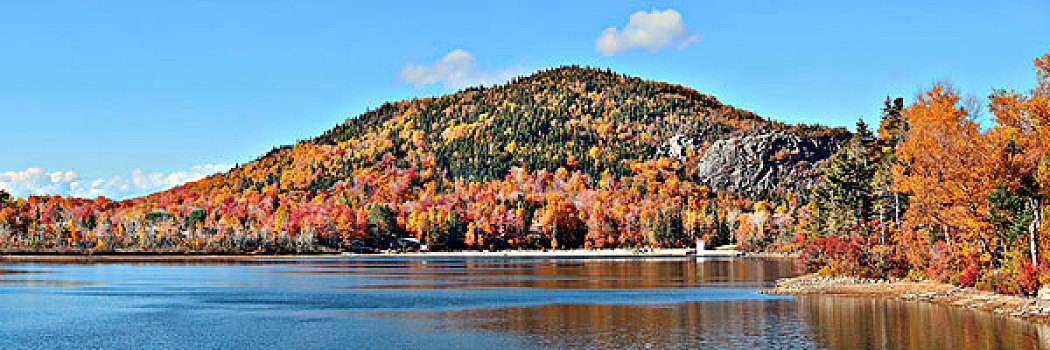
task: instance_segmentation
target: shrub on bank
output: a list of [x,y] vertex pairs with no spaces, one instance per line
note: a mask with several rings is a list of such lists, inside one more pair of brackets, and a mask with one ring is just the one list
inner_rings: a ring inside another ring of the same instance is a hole
[[813,272],[823,275],[841,275],[865,278],[900,278],[906,276],[912,267],[897,246],[874,244],[861,237],[828,236],[815,239],[805,246],[801,252],[800,259],[808,272]]

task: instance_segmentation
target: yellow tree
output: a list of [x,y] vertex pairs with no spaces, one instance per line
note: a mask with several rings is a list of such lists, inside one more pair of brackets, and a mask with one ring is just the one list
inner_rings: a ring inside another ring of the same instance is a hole
[[905,215],[904,240],[913,244],[914,261],[921,264],[926,262],[928,252],[923,246],[930,236],[942,238],[953,252],[965,255],[976,253],[986,262],[992,260],[999,249],[988,224],[983,219],[987,214],[989,196],[996,188],[1001,170],[996,162],[994,148],[986,135],[980,132],[980,126],[972,117],[974,112],[960,106],[960,99],[952,88],[944,84],[938,84],[918,97],[916,102],[902,112],[910,126],[905,140],[897,149],[900,164],[894,168],[895,190],[910,196],[912,202]]
[[[1035,216],[1029,227],[1029,247],[1032,263],[1037,265],[1037,241],[1048,234],[1044,231],[1039,235],[1041,217],[1046,217],[1047,200],[1050,196],[1050,156],[1048,152],[1050,145],[1050,80],[1050,53],[1034,60],[1037,73],[1037,86],[1026,93],[1003,89],[997,90],[990,96],[989,107],[999,125],[1000,132],[1007,141],[1018,146],[1020,152],[1013,159],[1012,169],[1016,177],[1030,179],[1031,195],[1029,206]],[[1042,248],[1044,255],[1049,247],[1044,244]]]

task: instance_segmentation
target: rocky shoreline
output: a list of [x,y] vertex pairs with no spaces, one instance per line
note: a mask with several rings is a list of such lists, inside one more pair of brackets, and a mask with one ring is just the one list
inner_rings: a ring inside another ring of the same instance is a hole
[[935,282],[925,281],[872,279],[864,279],[845,277],[826,277],[812,274],[778,280],[775,287],[760,291],[761,294],[803,296],[823,295],[886,298],[894,300],[917,301],[956,307],[981,310],[1008,317],[1016,318],[1036,323],[1050,325],[1050,301],[1042,301],[1034,297],[1000,294]]

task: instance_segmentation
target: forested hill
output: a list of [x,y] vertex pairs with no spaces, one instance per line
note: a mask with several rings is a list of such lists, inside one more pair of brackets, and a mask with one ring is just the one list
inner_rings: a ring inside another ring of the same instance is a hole
[[1028,91],[994,90],[987,107],[996,123],[985,129],[951,86],[935,85],[907,106],[902,98],[886,100],[877,134],[860,120],[855,133],[815,126],[793,126],[764,119],[687,88],[592,69],[567,67],[544,71],[491,88],[473,88],[442,97],[390,103],[345,122],[316,138],[280,148],[224,173],[166,191],[124,201],[54,197],[12,198],[0,189],[0,252],[220,252],[243,253],[334,252],[370,247],[390,247],[415,237],[434,250],[684,247],[701,238],[713,245],[731,243],[744,250],[798,251],[809,271],[864,277],[920,277],[1003,292],[1033,294],[1050,278],[1050,233],[1042,223],[1050,216],[1050,54],[1036,59],[1038,86]]
[[5,250],[151,251],[296,251],[344,248],[344,244],[358,240],[381,245],[398,237],[415,237],[438,249],[681,246],[699,237],[728,242],[731,231],[750,232],[756,224],[743,222],[742,213],[773,211],[789,217],[775,222],[787,235],[794,231],[793,211],[806,201],[809,186],[848,133],[844,129],[791,125],[770,121],[688,88],[594,69],[571,66],[542,71],[498,86],[471,88],[446,96],[391,103],[350,119],[313,139],[274,149],[248,164],[173,189],[125,201],[35,197],[0,204],[0,245]]
[[672,136],[687,136],[693,147],[680,155],[683,164],[676,174],[683,180],[706,182],[696,172],[704,150],[716,141],[738,136],[783,132],[811,138],[830,137],[844,141],[846,132],[821,127],[793,126],[766,120],[753,113],[720,103],[716,98],[682,86],[644,80],[603,70],[569,66],[544,71],[491,88],[479,87],[440,97],[390,103],[346,121],[314,139],[275,149],[253,162],[219,176],[190,186],[202,191],[224,186],[236,192],[251,190],[261,193],[301,190],[308,191],[324,190],[355,175],[355,171],[374,166],[385,160],[393,167],[419,171],[426,179],[479,181],[504,179],[511,167],[522,167],[528,172],[565,170],[586,173],[595,181],[608,176],[622,177],[632,174],[631,165],[658,159],[667,153],[658,151]]

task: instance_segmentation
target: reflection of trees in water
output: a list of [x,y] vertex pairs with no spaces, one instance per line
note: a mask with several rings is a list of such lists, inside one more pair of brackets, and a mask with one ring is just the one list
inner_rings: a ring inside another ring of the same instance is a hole
[[795,299],[713,301],[652,305],[580,304],[549,304],[544,306],[414,313],[402,316],[433,320],[452,330],[480,331],[520,338],[527,345],[545,348],[794,348],[875,349],[1050,349],[1050,327],[1028,323],[979,311],[914,302],[893,301],[869,298],[825,297],[806,297]]
[[492,260],[462,261],[413,262],[408,266],[382,266],[367,269],[359,262],[333,264],[322,269],[324,273],[367,273],[393,279],[393,284],[370,284],[361,288],[404,289],[444,289],[490,287],[581,289],[662,288],[679,288],[703,286],[719,286],[728,282],[737,288],[765,286],[776,279],[796,274],[794,260],[772,259],[718,259],[699,262],[693,259],[665,259],[652,261],[636,260],[604,260],[496,261]]
[[920,302],[910,302],[871,298],[847,297],[801,297],[799,301],[800,312],[807,322],[811,324],[818,342],[823,346],[834,349],[1025,349],[1050,348],[1050,329],[1046,326],[1037,325],[980,311],[962,309]]
[[[616,290],[644,293],[650,288],[666,288],[673,289],[718,286],[740,287],[767,285],[778,278],[795,275],[795,261],[783,259],[668,259],[664,260],[630,260],[468,261],[419,265],[409,271],[392,269],[383,273],[397,276],[402,282],[388,286],[397,289],[436,288],[466,289],[484,287],[498,295],[500,288],[532,288],[526,302],[545,305],[500,308],[398,313],[398,317],[432,320],[454,331],[487,332],[521,338],[525,344],[543,348],[660,348],[812,348],[811,333],[798,316],[798,309],[793,299],[718,300],[664,304],[593,304],[589,302],[613,301]],[[557,303],[560,292],[545,292],[548,288],[567,289],[607,289],[614,293],[604,296],[601,290],[586,291],[586,303]],[[684,294],[683,298],[704,298],[708,289],[692,296]],[[730,298],[750,296],[725,295]]]
[[683,348],[687,347],[712,348],[810,348],[814,346],[805,325],[799,322],[794,301],[789,299],[696,302],[666,305],[557,304],[532,307],[456,311],[428,314],[425,318],[435,317],[448,327],[471,330],[481,330],[525,338],[527,344],[548,348]]

